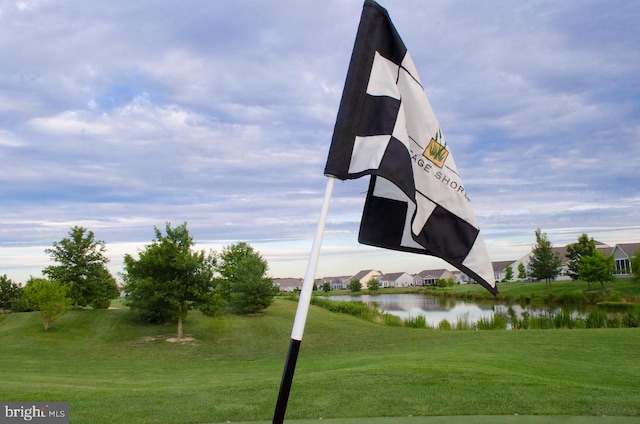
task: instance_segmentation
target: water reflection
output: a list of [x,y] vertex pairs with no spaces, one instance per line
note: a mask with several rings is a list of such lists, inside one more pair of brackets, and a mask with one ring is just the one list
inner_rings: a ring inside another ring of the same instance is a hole
[[493,306],[465,302],[460,300],[444,299],[436,297],[414,294],[380,294],[378,295],[339,295],[329,296],[329,300],[340,301],[359,301],[371,304],[376,304],[381,312],[397,316],[404,320],[415,318],[420,315],[424,316],[428,325],[436,328],[444,319],[454,325],[459,321],[465,320],[470,324],[474,324],[482,318],[489,319],[494,315]]
[[[429,326],[437,328],[441,321],[446,320],[454,326],[459,322],[465,322],[472,326],[481,319],[490,320],[495,313],[507,317],[508,327],[510,329],[510,316],[515,315],[519,320],[526,314],[532,317],[553,317],[563,310],[559,308],[535,307],[531,306],[478,304],[454,299],[448,299],[418,294],[388,294],[364,295],[332,295],[327,298],[336,301],[360,301],[365,303],[376,304],[380,312],[397,316],[404,320],[414,319],[419,315],[423,316]],[[569,311],[575,317],[585,316],[579,311]]]

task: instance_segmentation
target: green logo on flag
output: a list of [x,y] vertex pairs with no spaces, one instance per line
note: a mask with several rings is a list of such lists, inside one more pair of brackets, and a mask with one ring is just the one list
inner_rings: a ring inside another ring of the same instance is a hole
[[434,137],[431,139],[429,144],[422,155],[432,162],[437,166],[441,168],[443,167],[443,165],[447,158],[449,153],[446,147],[446,142],[444,145],[439,142],[442,140],[442,134],[439,128]]

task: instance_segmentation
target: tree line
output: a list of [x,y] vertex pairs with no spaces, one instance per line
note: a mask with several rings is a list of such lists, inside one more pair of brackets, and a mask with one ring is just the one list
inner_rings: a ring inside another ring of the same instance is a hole
[[178,338],[183,338],[183,322],[189,312],[196,309],[207,315],[214,316],[229,312],[244,314],[259,313],[271,305],[278,290],[267,276],[268,265],[265,259],[245,241],[225,246],[220,253],[194,249],[195,243],[185,223],[174,227],[167,222],[163,232],[154,226],[155,238],[135,257],[127,253],[124,258],[123,287],[119,287],[107,267],[106,246],[104,241],[96,240],[93,232],[83,227],[75,226],[68,232],[69,236],[53,243],[53,247],[45,250],[54,264],[41,271],[46,278],[30,278],[23,287],[9,279],[6,275],[0,276],[0,311],[9,312],[39,311],[46,331],[55,319],[73,307],[109,308],[112,300],[124,294],[124,303],[139,314],[142,320],[157,323],[177,323]]

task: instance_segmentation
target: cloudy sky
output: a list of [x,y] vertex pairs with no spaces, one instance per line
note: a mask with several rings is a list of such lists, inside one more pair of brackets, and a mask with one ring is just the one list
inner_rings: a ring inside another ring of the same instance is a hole
[[[43,250],[64,237],[73,225],[85,226],[106,242],[113,272],[120,271],[124,252],[134,254],[154,238],[153,227],[186,222],[200,249],[217,249],[240,240],[250,242],[269,262],[272,277],[303,277],[326,183],[323,170],[362,6],[361,0],[199,1],[158,1],[0,0],[0,272],[21,283],[51,263]],[[414,61],[471,199],[492,260],[516,259],[529,252],[540,227],[554,244],[574,243],[582,232],[606,243],[640,242],[640,6],[637,0],[522,1],[500,0],[383,0]],[[367,183],[362,179],[335,184],[317,276],[351,275],[362,269],[416,272],[445,265],[441,260],[361,246],[355,241]]]

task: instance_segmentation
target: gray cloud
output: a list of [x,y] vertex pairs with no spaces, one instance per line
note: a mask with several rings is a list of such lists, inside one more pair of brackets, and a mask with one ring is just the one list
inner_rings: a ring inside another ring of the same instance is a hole
[[[287,1],[275,8],[249,0],[210,2],[59,2],[35,1],[5,2],[0,7],[0,163],[0,274],[18,263],[35,264],[32,250],[21,259],[20,249],[46,245],[65,236],[70,226],[85,225],[114,246],[116,260],[124,246],[141,245],[153,237],[153,226],[187,221],[196,238],[215,245],[221,241],[247,240],[262,243],[278,272],[300,273],[298,263],[315,230],[325,181],[322,174],[362,3]],[[497,259],[519,254],[532,243],[534,229],[540,227],[563,243],[589,230],[607,242],[638,240],[640,125],[637,41],[640,37],[640,17],[634,1],[549,2],[545,1],[430,1],[383,1],[409,49],[466,184],[491,253]],[[384,262],[379,254],[355,244],[356,233],[367,181],[337,184],[329,215],[327,255],[337,274],[350,272],[345,267]],[[391,255],[396,264],[413,261]]]

